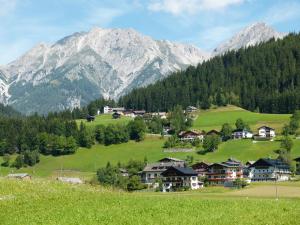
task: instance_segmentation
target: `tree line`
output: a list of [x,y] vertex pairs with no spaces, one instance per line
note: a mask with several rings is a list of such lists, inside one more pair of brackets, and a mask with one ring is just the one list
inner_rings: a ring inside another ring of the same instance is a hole
[[177,105],[181,105],[185,107],[193,105],[206,109],[213,105],[222,106],[228,104],[237,105],[249,110],[270,113],[291,113],[300,107],[300,34],[290,34],[281,40],[273,40],[251,47],[229,52],[221,56],[216,57],[195,67],[191,66],[184,71],[177,72],[164,79],[146,87],[139,88],[120,98],[119,104],[127,108],[142,109],[153,112],[158,111],[167,111]]

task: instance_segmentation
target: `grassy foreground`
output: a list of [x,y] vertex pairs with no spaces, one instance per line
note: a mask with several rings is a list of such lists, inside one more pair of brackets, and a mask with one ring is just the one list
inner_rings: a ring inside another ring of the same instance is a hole
[[251,112],[235,106],[228,106],[226,107],[221,107],[216,109],[204,110],[200,111],[196,120],[194,121],[193,128],[207,131],[213,129],[220,130],[224,123],[229,123],[233,127],[235,127],[235,123],[238,118],[242,119],[249,124],[251,129],[255,132],[257,128],[263,125],[267,125],[272,127],[276,129],[276,132],[280,132],[284,124],[289,122],[290,114],[269,114],[257,113]]
[[281,198],[277,201],[271,198],[246,197],[241,195],[233,196],[228,195],[232,193],[238,193],[235,191],[217,191],[214,193],[209,191],[184,193],[174,193],[170,194],[158,193],[128,193],[113,191],[107,189],[85,185],[76,186],[68,185],[46,180],[20,181],[11,181],[4,179],[0,179],[0,211],[1,225],[17,225],[21,224],[32,225],[42,224],[53,225],[71,225],[122,224],[126,224],[130,225],[141,224],[179,224],[183,224],[230,225],[234,224],[253,225],[268,224],[277,225],[281,224],[286,225],[298,224],[300,217],[300,198]]

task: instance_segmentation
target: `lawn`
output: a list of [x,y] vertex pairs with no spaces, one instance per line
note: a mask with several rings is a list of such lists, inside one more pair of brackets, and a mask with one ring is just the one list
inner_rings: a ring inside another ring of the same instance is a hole
[[118,119],[113,119],[111,114],[100,114],[102,115],[97,115],[94,121],[90,122],[88,122],[84,119],[77,120],[77,124],[79,125],[82,121],[87,127],[94,127],[98,125],[105,125],[105,126],[109,124],[127,124],[130,120],[131,122],[132,118],[124,116]]
[[263,125],[267,125],[276,129],[277,132],[280,132],[284,124],[289,122],[290,114],[269,114],[257,113],[251,112],[235,106],[228,106],[226,107],[221,107],[216,109],[204,110],[200,111],[197,115],[198,115],[197,119],[194,121],[193,128],[196,129],[208,131],[214,129],[220,130],[224,123],[229,123],[233,127],[235,127],[235,123],[238,118],[242,119],[249,124],[251,129],[255,132],[257,128]]
[[4,179],[0,179],[0,211],[1,225],[17,225],[21,224],[32,225],[41,224],[54,225],[58,224],[63,225],[125,224],[131,225],[140,224],[181,224],[230,225],[234,224],[253,225],[267,224],[278,225],[298,224],[300,217],[300,198],[281,198],[277,201],[272,197],[263,198],[259,197],[242,195],[237,191],[216,191],[215,193],[197,192],[164,194],[166,193],[126,193],[118,191],[113,191],[99,187],[94,187],[87,185],[74,186],[45,180],[21,181],[11,181]]
[[[80,148],[75,154],[71,155],[55,157],[51,156],[41,156],[41,162],[35,166],[18,170],[11,168],[6,168],[0,167],[2,174],[6,174],[13,171],[12,170],[20,172],[28,172],[36,176],[47,177],[51,176],[55,177],[61,174],[61,170],[64,170],[62,175],[91,177],[99,167],[105,166],[108,161],[116,165],[119,161],[126,164],[130,159],[143,160],[146,156],[149,162],[153,162],[164,157],[174,157],[184,159],[189,155],[193,156],[195,161],[200,161],[217,162],[225,160],[232,157],[245,162],[249,160],[256,160],[261,157],[276,157],[274,150],[278,149],[281,143],[276,141],[272,142],[260,142],[254,143],[250,140],[232,140],[221,144],[216,152],[203,154],[199,154],[197,151],[185,153],[164,153],[162,148],[164,140],[158,137],[147,136],[146,140],[139,142],[135,142],[131,141],[127,143],[116,145],[107,146],[101,145],[95,145],[90,149],[86,149]],[[292,157],[300,157],[300,140],[294,140],[294,146],[292,150]]]

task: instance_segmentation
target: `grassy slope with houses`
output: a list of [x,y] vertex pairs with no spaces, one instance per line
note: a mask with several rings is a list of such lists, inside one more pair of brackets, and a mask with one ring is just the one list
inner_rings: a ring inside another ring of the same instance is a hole
[[[95,145],[90,149],[79,148],[76,154],[56,157],[50,156],[41,156],[41,162],[33,167],[22,168],[17,172],[28,172],[37,176],[46,177],[55,177],[59,174],[68,175],[73,175],[85,177],[91,177],[99,167],[105,166],[108,161],[115,165],[119,162],[126,163],[131,159],[138,160],[143,160],[146,156],[149,162],[153,162],[163,157],[169,156],[184,159],[189,155],[193,156],[195,161],[218,162],[233,157],[242,161],[255,160],[261,157],[275,157],[276,153],[274,151],[279,149],[280,141],[266,141],[253,143],[252,140],[232,140],[222,143],[216,152],[210,153],[202,154],[201,149],[197,149],[193,152],[164,153],[163,144],[165,140],[157,136],[152,136],[148,135],[144,141],[140,142],[135,142],[131,141],[123,144],[107,146],[99,145]],[[194,123],[194,128],[199,130],[220,129],[223,123],[228,122],[233,125],[237,118],[241,118],[248,122],[253,130],[259,126],[265,124],[275,127],[278,132],[285,122],[287,124],[290,115],[277,115],[253,113],[233,106],[198,112],[198,116]],[[92,128],[99,124],[120,123],[125,123],[131,119],[124,117],[116,120],[112,119],[110,115],[101,115],[96,117],[95,121],[87,124]],[[292,151],[292,157],[300,157],[300,140],[293,139],[294,145]],[[16,168],[8,168],[0,167],[0,174],[6,174],[13,171],[16,172]],[[0,164],[2,159],[0,157]]]
[[95,187],[88,185],[70,185],[47,180],[15,181],[0,178],[0,216],[2,225],[29,224],[62,224],[84,224],[89,225],[102,224],[182,224],[182,220],[186,224],[222,224],[226,225],[237,224],[297,224],[300,219],[300,182],[282,184],[278,185],[279,200],[275,200],[275,191],[274,184],[252,185],[244,190],[236,190],[213,187],[191,192],[179,193],[128,193],[110,190],[99,186]]
[[289,114],[269,114],[257,113],[251,112],[235,106],[229,106],[225,107],[222,107],[214,109],[206,110],[196,113],[197,117],[193,124],[193,128],[206,131],[214,129],[220,130],[224,123],[229,123],[233,128],[237,119],[240,118],[244,121],[249,124],[253,132],[256,132],[257,128],[263,125],[267,125],[275,129],[276,129],[277,133],[280,132],[282,127],[284,123],[287,123],[291,115]]

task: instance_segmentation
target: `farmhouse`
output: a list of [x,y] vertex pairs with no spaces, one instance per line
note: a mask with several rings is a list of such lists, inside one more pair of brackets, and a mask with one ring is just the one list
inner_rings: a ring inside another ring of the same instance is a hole
[[141,174],[141,178],[143,183],[150,185],[156,183],[157,179],[161,177],[161,173],[168,169],[168,168],[173,166],[176,167],[185,167],[185,161],[179,159],[173,158],[164,158],[155,163],[151,163],[146,165]]
[[73,184],[82,184],[83,182],[80,178],[66,177],[58,177],[57,180],[63,182]]
[[198,139],[202,142],[204,138],[205,133],[204,132],[192,131],[183,131],[178,134],[180,135],[178,135],[181,141],[193,141],[197,139]]
[[31,178],[31,176],[29,174],[25,173],[17,173],[15,174],[9,174],[8,173],[7,178],[14,179],[26,180],[30,180]]
[[146,112],[145,110],[134,110],[133,112],[135,117],[139,116],[143,116]]
[[111,114],[115,112],[122,113],[126,110],[125,109],[124,107],[118,107],[112,108],[108,106],[104,106],[103,111],[104,114]]
[[186,109],[186,113],[190,113],[194,112],[198,110],[196,107],[192,106],[188,106]]
[[232,138],[235,139],[246,139],[250,138],[249,139],[253,137],[253,133],[250,131],[246,129],[237,129],[233,131],[232,134]]
[[278,159],[262,158],[261,158],[249,167],[249,178],[253,181],[275,181],[273,180],[281,181],[285,181],[290,179],[291,172],[290,169],[289,165]]
[[199,183],[197,175],[198,175],[196,171],[195,172],[192,168],[174,167],[173,166],[162,172],[163,190],[164,192],[169,191],[175,191],[182,188],[186,188],[194,190],[194,189],[198,189],[203,186],[203,183]]
[[134,118],[135,116],[133,112],[133,110],[127,110],[123,112],[123,114],[124,116]]
[[205,134],[209,136],[210,135],[216,135],[220,136],[221,134],[219,131],[215,130],[211,130]]
[[167,113],[165,112],[153,112],[155,113],[151,113],[152,117],[158,117],[162,119],[166,119],[167,117]]
[[209,183],[213,185],[218,185],[231,186],[233,185],[233,181],[237,179],[238,178],[243,178],[243,166],[241,162],[230,158],[225,162],[219,163],[215,163],[211,165],[208,167],[207,178]]
[[276,130],[272,128],[267,126],[263,126],[258,128],[258,132],[257,136],[260,138],[272,138],[276,136],[275,131]]
[[198,162],[192,165],[192,169],[194,169],[197,173],[199,178],[200,177],[205,177],[208,171],[209,166],[211,165],[210,163],[202,162]]

